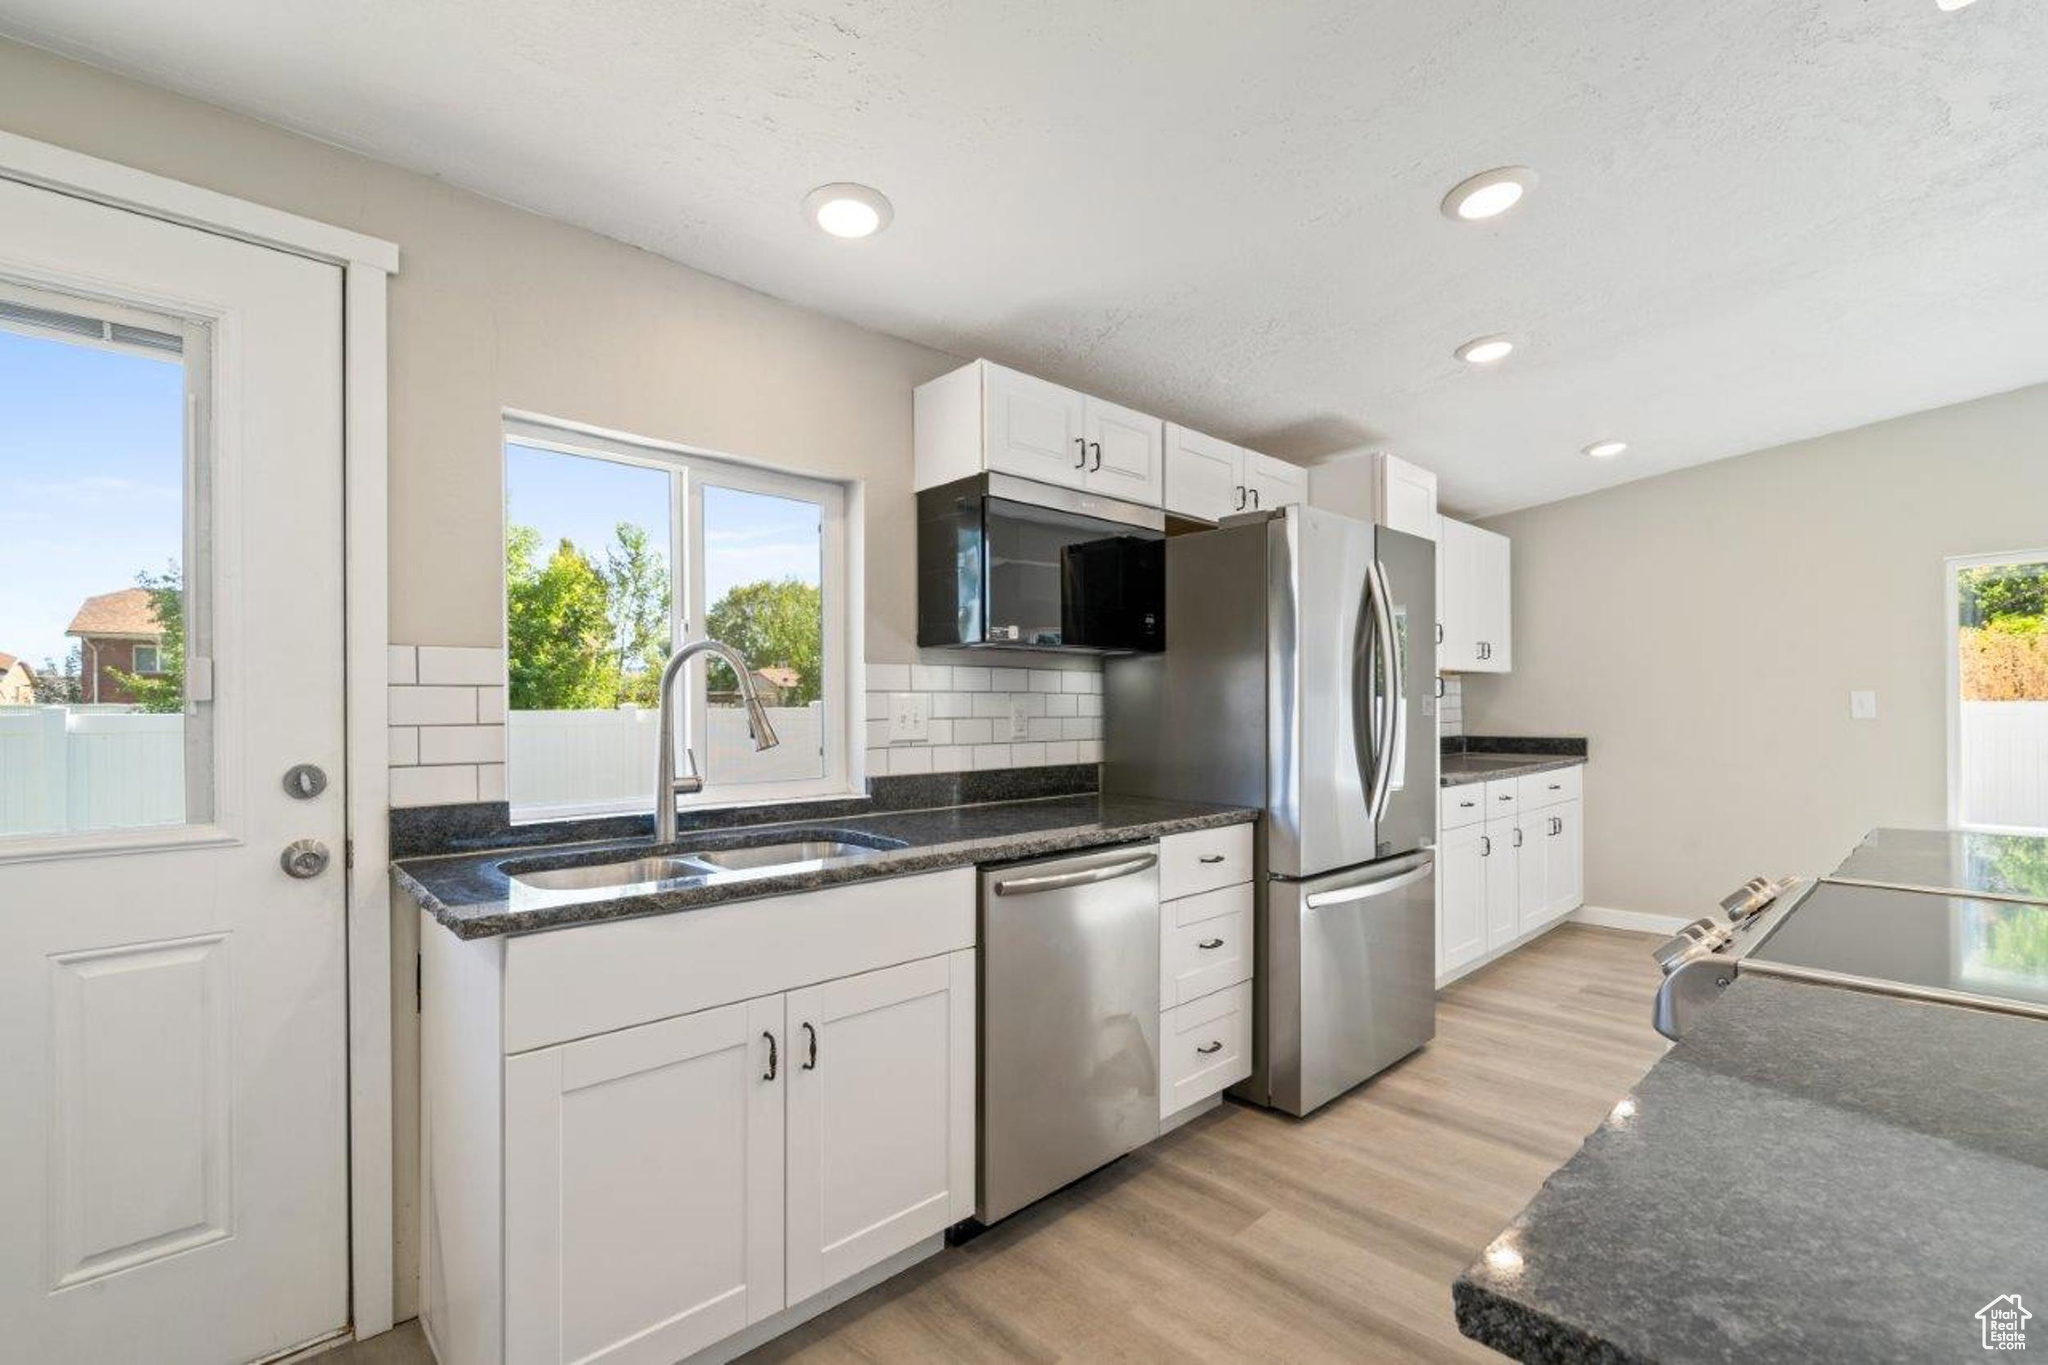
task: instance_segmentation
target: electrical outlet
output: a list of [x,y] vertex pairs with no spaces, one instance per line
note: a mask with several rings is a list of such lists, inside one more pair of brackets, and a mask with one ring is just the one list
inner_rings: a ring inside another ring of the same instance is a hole
[[1873,690],[1852,690],[1850,694],[1850,717],[1855,720],[1875,720],[1878,715],[1877,693]]
[[896,693],[891,695],[889,715],[889,738],[891,742],[908,742],[925,741],[929,735],[930,707],[930,693]]
[[1022,697],[1012,697],[1010,704],[1010,723],[1009,738],[1015,740],[1028,738],[1030,730],[1029,720]]

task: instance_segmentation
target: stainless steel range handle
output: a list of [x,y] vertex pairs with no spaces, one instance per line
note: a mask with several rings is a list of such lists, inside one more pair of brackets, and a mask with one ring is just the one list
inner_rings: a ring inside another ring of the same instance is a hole
[[1370,817],[1375,823],[1383,817],[1390,795],[1399,718],[1398,709],[1402,702],[1400,692],[1398,644],[1395,638],[1390,586],[1387,581],[1383,564],[1375,559],[1368,573],[1371,602],[1375,615],[1385,698],[1373,718],[1376,725],[1376,763],[1368,809]]
[[1303,903],[1310,909],[1318,909],[1365,900],[1390,893],[1427,878],[1433,871],[1433,862],[1424,864],[1394,877],[1308,896]]
[[993,891],[1000,896],[1024,895],[1063,889],[1106,881],[1137,873],[1154,867],[1158,860],[1156,855],[1148,853],[1118,862],[1071,872],[1021,878],[993,883]]

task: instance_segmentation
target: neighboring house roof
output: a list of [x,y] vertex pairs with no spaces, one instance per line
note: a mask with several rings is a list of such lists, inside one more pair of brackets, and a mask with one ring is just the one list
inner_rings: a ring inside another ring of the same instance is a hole
[[0,674],[4,674],[13,668],[18,664],[24,673],[33,679],[35,671],[28,662],[5,652],[0,652]]
[[780,689],[788,689],[796,687],[801,680],[801,674],[797,669],[785,666],[769,666],[755,670],[755,676]]
[[90,597],[82,604],[65,632],[68,636],[103,638],[125,638],[143,640],[158,640],[162,634],[150,592],[140,586]]

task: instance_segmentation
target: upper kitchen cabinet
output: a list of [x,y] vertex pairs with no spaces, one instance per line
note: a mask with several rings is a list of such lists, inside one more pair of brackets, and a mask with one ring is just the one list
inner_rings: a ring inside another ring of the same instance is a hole
[[1314,506],[1432,540],[1438,538],[1437,486],[1433,472],[1386,453],[1363,453],[1326,460],[1308,471],[1308,501]]
[[1439,562],[1442,579],[1440,602],[1443,635],[1438,667],[1454,672],[1507,672],[1511,670],[1510,543],[1507,537],[1444,517],[1439,517]]
[[1161,506],[1163,491],[1163,426],[1158,419],[980,359],[918,387],[914,393],[915,483],[920,491],[992,470],[1151,506]]
[[1171,422],[1166,427],[1165,509],[1178,516],[1214,522],[1238,512],[1306,502],[1307,471],[1298,466],[1251,451]]

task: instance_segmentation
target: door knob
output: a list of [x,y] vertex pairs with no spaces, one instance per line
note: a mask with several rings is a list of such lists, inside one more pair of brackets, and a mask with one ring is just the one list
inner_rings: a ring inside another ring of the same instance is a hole
[[280,856],[280,864],[284,872],[295,879],[309,879],[323,874],[330,862],[330,853],[325,844],[316,839],[301,839],[288,844]]

